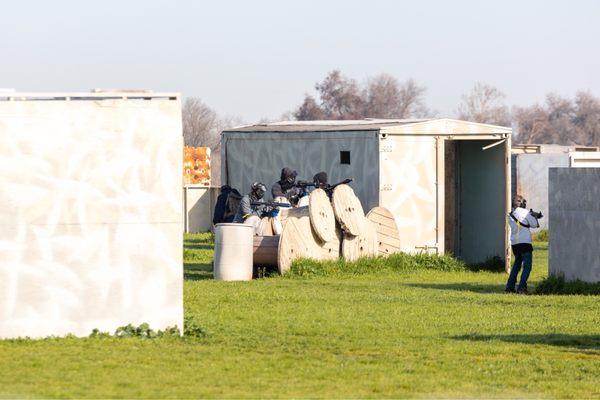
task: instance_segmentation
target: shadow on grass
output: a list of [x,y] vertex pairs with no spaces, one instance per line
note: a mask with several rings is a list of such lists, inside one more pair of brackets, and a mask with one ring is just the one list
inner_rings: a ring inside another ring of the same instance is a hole
[[185,244],[184,242],[184,249],[195,250],[210,250],[214,249],[212,244],[204,243],[196,243],[190,244],[186,242]]
[[555,334],[526,334],[504,335],[464,335],[451,337],[452,339],[464,341],[491,341],[496,340],[513,343],[534,344],[548,345],[552,346],[567,347],[576,350],[586,350],[586,353],[600,354],[600,335],[585,335]]
[[207,233],[203,234],[198,235],[201,237],[195,236],[185,236],[184,239],[184,243],[198,244],[203,243],[212,245],[214,242],[214,235]]
[[477,293],[491,294],[495,294],[504,293],[505,285],[503,284],[489,284],[467,283],[409,283],[404,285],[407,286],[420,288],[427,289],[447,290],[462,291],[467,291]]
[[212,264],[202,263],[184,263],[184,280],[188,280],[192,281],[213,279],[213,269]]

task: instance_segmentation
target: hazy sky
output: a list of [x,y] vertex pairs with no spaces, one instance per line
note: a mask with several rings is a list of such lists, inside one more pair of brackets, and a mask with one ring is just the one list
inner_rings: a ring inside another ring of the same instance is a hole
[[506,93],[508,104],[525,105],[541,101],[550,90],[569,97],[582,88],[600,96],[600,0],[547,1],[375,1],[283,1],[149,1],[75,1],[57,0],[37,1],[4,1],[0,10],[0,88],[14,88],[20,91],[86,91],[92,88],[148,88],[157,91],[179,91],[185,96],[198,96],[221,114],[240,115],[247,123],[263,118],[277,118],[300,103],[305,93],[313,91],[314,84],[335,68],[360,81],[384,71],[402,80],[412,77],[427,88],[427,103],[442,116],[453,116],[462,93],[470,89],[477,80],[493,84]]

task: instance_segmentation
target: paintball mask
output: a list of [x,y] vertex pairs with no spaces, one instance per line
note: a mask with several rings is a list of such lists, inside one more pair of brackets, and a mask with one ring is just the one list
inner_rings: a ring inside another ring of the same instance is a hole
[[326,172],[322,171],[314,175],[313,180],[313,182],[317,188],[323,188],[327,186],[328,181],[328,177]]
[[267,190],[266,187],[263,183],[259,182],[254,182],[251,187],[251,189],[253,196],[257,199],[262,199]]
[[294,183],[297,176],[297,172],[292,170],[292,169],[287,167],[282,169],[281,174],[281,180],[289,184],[293,184]]

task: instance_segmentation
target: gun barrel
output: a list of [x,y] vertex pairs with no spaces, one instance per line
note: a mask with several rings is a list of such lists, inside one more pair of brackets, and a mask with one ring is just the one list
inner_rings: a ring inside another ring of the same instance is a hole
[[269,202],[251,202],[250,204],[253,206],[258,206],[277,207],[291,207],[291,205],[287,203],[283,203],[271,201],[267,201]]

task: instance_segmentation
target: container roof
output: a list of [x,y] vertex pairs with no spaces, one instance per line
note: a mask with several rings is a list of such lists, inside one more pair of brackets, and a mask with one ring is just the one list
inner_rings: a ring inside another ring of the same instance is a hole
[[113,89],[104,90],[96,89],[90,92],[42,92],[44,93],[30,92],[0,91],[0,101],[26,101],[53,100],[57,101],[74,100],[97,100],[126,99],[141,99],[145,100],[162,99],[176,100],[180,97],[180,93],[165,92],[154,92],[150,90],[146,90],[124,89],[125,90]]
[[600,148],[596,146],[574,145],[543,144],[513,144],[511,150],[513,154],[552,154],[567,153],[575,151],[582,152],[596,152],[600,151]]
[[302,121],[285,121],[239,126],[225,131],[244,132],[297,132],[320,131],[348,131],[371,130],[379,130],[384,127],[395,126],[428,121],[432,119],[365,119],[361,120],[324,120]]
[[466,133],[471,134],[480,133],[509,134],[513,131],[510,127],[506,127],[442,118],[434,119],[374,119],[352,120],[326,120],[304,121],[285,121],[239,126],[223,132],[273,132],[280,133],[287,132],[292,133],[296,132],[357,131],[382,131],[382,133],[398,134],[409,133]]

